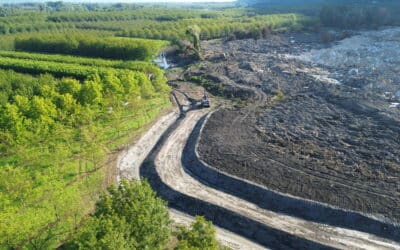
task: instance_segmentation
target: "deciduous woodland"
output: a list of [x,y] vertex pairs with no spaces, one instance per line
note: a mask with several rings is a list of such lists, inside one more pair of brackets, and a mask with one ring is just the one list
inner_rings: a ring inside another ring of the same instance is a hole
[[[0,6],[0,249],[146,249],[222,249],[215,240],[215,230],[210,223],[199,217],[190,228],[179,228],[172,234],[166,203],[158,198],[147,182],[124,182],[118,187],[110,187],[114,179],[108,170],[115,162],[116,154],[127,145],[164,111],[172,107],[169,94],[171,90],[164,72],[152,61],[169,46],[178,50],[192,39],[188,33],[188,27],[196,27],[196,38],[200,40],[220,39],[229,40],[249,38],[260,39],[276,33],[317,30],[324,26],[359,28],[398,24],[399,20],[393,9],[382,9],[375,13],[371,6],[355,8],[315,5],[299,10],[279,5],[267,9],[263,4],[250,8],[245,0],[234,4],[221,5],[163,6],[116,4],[69,4],[57,2]],[[201,54],[198,41],[197,52]]]

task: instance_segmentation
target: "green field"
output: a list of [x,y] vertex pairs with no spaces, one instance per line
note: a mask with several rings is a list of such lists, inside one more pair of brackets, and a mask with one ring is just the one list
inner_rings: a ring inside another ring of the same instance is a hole
[[[153,120],[163,110],[171,106],[168,95],[169,89],[162,71],[150,62],[97,59],[65,55],[38,54],[24,52],[2,51],[0,58],[0,132],[1,136],[0,187],[0,224],[5,226],[0,229],[0,248],[18,247],[39,248],[51,248],[68,238],[93,209],[98,195],[109,183],[104,180],[110,166],[110,157],[115,150],[126,144],[141,131],[142,127]],[[152,74],[151,80],[147,74]]]

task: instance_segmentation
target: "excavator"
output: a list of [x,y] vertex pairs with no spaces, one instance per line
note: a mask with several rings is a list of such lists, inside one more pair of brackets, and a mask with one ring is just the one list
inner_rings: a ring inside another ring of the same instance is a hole
[[203,97],[201,101],[201,106],[204,108],[209,108],[210,106],[210,101],[206,93],[205,91]]

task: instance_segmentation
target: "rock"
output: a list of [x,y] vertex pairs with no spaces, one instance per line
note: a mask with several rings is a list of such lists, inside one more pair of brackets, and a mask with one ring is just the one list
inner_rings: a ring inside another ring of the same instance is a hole
[[260,71],[256,65],[254,63],[250,62],[242,62],[239,67],[240,67],[240,69],[248,70],[253,72],[257,72]]
[[400,90],[395,93],[395,98],[398,98],[396,99],[400,100]]

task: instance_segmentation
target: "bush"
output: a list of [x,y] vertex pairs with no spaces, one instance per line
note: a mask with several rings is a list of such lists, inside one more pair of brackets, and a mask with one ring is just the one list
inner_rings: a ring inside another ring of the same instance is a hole
[[80,249],[162,249],[168,240],[170,231],[169,226],[170,222],[168,210],[165,202],[157,197],[155,193],[147,182],[142,182],[136,181],[130,182],[124,181],[117,187],[112,187],[108,189],[108,193],[102,196],[96,205],[96,211],[87,224],[82,228],[72,244],[66,244],[69,246],[74,246]]
[[190,228],[182,227],[178,228],[177,237],[179,241],[177,247],[176,245],[175,250],[218,250],[219,248],[216,238],[216,231],[214,227],[211,222],[205,220],[204,217],[198,216],[193,223]]

